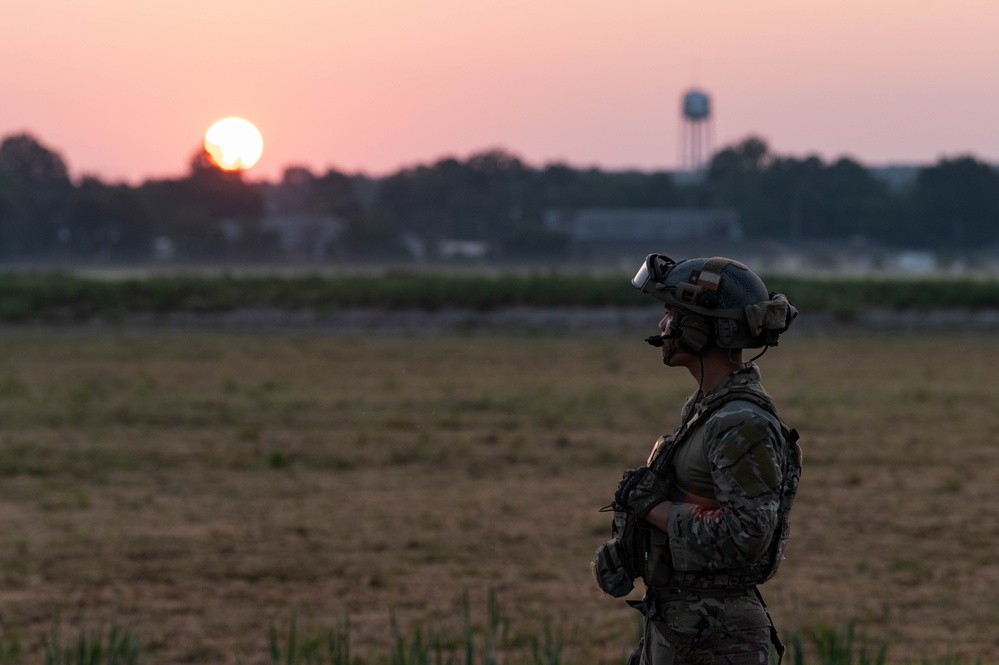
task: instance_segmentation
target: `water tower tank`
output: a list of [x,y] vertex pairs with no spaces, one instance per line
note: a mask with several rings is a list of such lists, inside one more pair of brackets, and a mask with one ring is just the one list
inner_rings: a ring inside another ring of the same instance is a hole
[[703,120],[708,118],[710,114],[710,101],[707,94],[699,90],[694,89],[687,92],[683,98],[683,113],[686,118],[692,120]]
[[707,93],[697,89],[691,89],[682,96],[682,114],[680,132],[678,165],[680,169],[693,172],[702,170],[710,156],[712,149],[712,137],[713,133],[710,98]]

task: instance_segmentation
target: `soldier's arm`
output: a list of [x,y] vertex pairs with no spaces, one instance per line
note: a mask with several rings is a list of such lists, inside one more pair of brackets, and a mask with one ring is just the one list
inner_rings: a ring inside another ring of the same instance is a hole
[[729,413],[720,410],[709,424],[707,455],[715,488],[715,502],[677,502],[670,506],[665,530],[669,535],[674,566],[677,570],[690,571],[740,568],[765,555],[777,521],[780,475],[779,444],[769,420],[762,415],[742,409]]
[[668,523],[671,511],[674,504],[670,501],[664,501],[657,504],[651,508],[644,518],[650,525],[663,531],[668,531]]

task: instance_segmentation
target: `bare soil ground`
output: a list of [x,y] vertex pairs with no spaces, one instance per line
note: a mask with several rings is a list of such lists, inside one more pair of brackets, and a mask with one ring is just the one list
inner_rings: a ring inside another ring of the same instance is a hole
[[[460,630],[463,593],[470,597],[473,620],[483,622],[488,592],[494,590],[514,638],[538,635],[545,620],[564,629],[571,663],[616,663],[634,645],[635,613],[599,592],[589,577],[589,557],[607,535],[607,517],[596,510],[608,501],[622,470],[642,463],[654,438],[674,428],[681,403],[694,386],[689,375],[662,367],[655,351],[633,336],[448,336],[416,340],[347,338],[318,333],[6,333],[0,369],[0,635],[20,634],[28,662],[36,662],[57,614],[66,635],[116,622],[142,639],[146,663],[267,663],[267,630],[286,626],[293,612],[303,632],[332,626],[349,614],[354,654],[378,654],[389,641],[393,616],[404,631],[416,621]],[[999,662],[999,564],[994,553],[999,539],[999,340],[926,334],[824,336],[812,333],[789,338],[759,362],[785,419],[802,432],[806,464],[786,563],[763,591],[783,633],[857,623],[872,640],[887,642],[891,662],[946,658]]]

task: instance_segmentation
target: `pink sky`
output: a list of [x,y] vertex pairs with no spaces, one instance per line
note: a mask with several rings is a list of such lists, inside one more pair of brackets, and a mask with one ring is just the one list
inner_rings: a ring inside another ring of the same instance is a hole
[[609,0],[173,0],[35,0],[2,3],[0,136],[26,130],[63,157],[75,178],[88,173],[112,182],[181,176],[209,124],[225,115],[243,116],[259,126],[265,141],[263,158],[247,177],[274,180],[290,165],[383,175],[401,167],[495,147],[506,148],[536,167],[555,160],[607,168],[673,169],[677,164],[680,97],[693,85],[712,95],[716,147],[757,133],[780,155],[851,156],[866,164],[927,163],[962,153],[999,163],[999,37],[999,2],[992,0]]

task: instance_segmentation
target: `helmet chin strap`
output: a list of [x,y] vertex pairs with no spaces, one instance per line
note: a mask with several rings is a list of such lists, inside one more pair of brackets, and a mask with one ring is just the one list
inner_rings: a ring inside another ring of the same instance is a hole
[[705,371],[703,355],[699,355],[698,357],[700,368],[700,376],[698,382],[698,392],[697,401],[703,398],[704,394],[703,384],[704,384]]
[[680,335],[680,331],[673,327],[672,320],[667,330],[662,336],[662,360],[665,365],[670,366],[670,362],[674,355],[679,351],[678,342]]
[[670,367],[670,361],[678,350],[677,344],[675,339],[670,339],[668,343],[664,344],[661,350],[663,364]]

